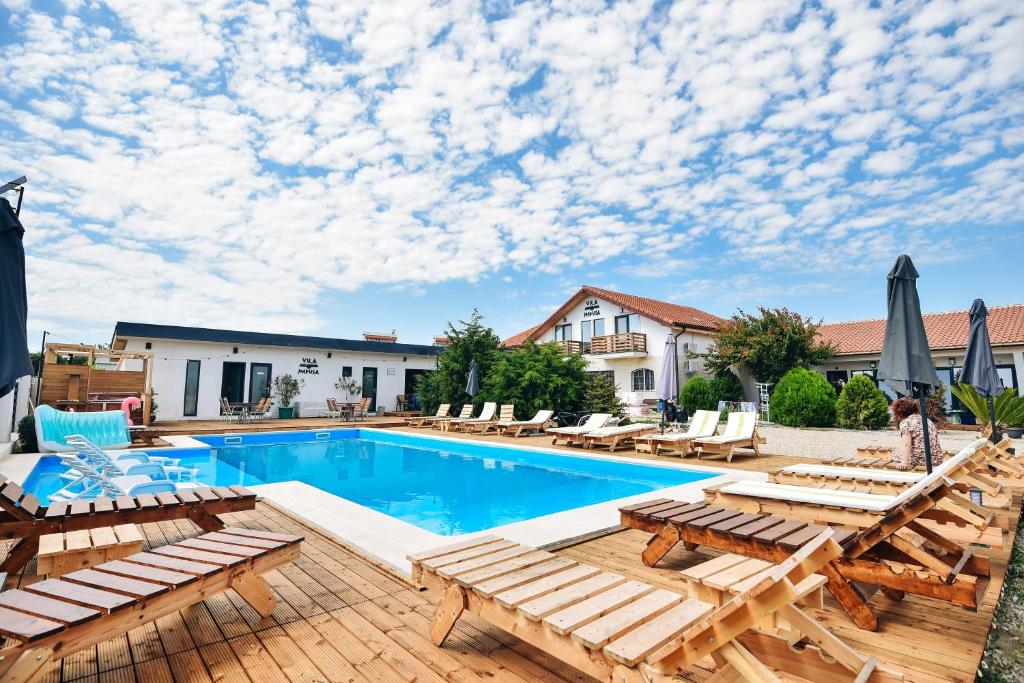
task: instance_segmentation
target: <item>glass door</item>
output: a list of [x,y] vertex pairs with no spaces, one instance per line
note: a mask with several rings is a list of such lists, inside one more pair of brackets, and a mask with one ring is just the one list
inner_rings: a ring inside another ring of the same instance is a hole
[[186,371],[184,395],[183,416],[197,416],[197,409],[200,371],[201,363],[199,360],[186,360]]
[[375,367],[364,367],[362,371],[362,397],[368,397],[372,398],[369,409],[370,412],[376,412],[376,403],[377,385],[378,369]]
[[252,363],[250,367],[249,396],[249,402],[254,404],[266,397],[270,396],[270,388],[272,365],[265,363]]
[[245,363],[235,362],[224,362],[223,365],[221,391],[221,396],[231,403],[242,403],[244,395],[245,371]]

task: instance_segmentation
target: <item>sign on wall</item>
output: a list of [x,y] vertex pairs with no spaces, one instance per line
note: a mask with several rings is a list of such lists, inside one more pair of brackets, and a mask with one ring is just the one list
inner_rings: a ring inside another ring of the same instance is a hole
[[599,300],[595,299],[588,299],[584,302],[583,317],[586,318],[601,316]]
[[304,374],[310,374],[312,375],[319,374],[319,369],[317,360],[315,357],[311,358],[306,358],[304,357],[299,364],[299,368],[297,374],[303,375]]

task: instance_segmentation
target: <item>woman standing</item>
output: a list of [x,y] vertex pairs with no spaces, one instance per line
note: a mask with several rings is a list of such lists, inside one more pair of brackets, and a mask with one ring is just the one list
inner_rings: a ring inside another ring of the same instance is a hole
[[[924,434],[919,402],[909,398],[898,398],[892,402],[892,411],[899,425],[900,439],[900,445],[893,451],[892,460],[898,469],[905,470],[925,465]],[[942,463],[943,453],[937,437],[938,430],[935,423],[929,419],[928,426],[933,466]]]

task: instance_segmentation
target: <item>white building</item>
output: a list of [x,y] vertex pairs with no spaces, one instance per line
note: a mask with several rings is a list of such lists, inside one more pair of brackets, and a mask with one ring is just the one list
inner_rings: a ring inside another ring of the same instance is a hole
[[674,388],[674,395],[694,374],[704,374],[703,363],[695,356],[707,350],[722,319],[698,309],[649,298],[631,295],[586,285],[542,323],[502,341],[504,347],[519,346],[529,339],[539,343],[557,341],[568,353],[581,352],[589,365],[589,371],[604,373],[617,384],[627,406],[656,401],[656,382],[661,368],[666,340],[670,334],[676,338],[676,359],[680,386]]
[[154,354],[152,375],[158,418],[164,420],[216,418],[220,413],[220,400],[223,396],[231,402],[256,402],[269,393],[273,377],[288,373],[305,383],[294,404],[323,407],[328,397],[346,400],[353,398],[333,387],[340,377],[349,377],[362,386],[361,395],[375,398],[371,409],[395,410],[397,397],[414,393],[416,375],[434,368],[441,349],[436,346],[398,343],[394,336],[366,334],[364,340],[354,340],[125,322],[117,322],[111,344],[114,350],[150,351]]

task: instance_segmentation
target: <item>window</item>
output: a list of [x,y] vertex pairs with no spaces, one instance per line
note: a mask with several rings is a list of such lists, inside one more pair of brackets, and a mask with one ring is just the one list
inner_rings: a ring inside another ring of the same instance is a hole
[[593,337],[604,336],[604,319],[595,319],[593,320],[586,320],[581,322],[581,338],[583,342],[584,352],[590,352],[590,343]]
[[555,341],[564,341],[572,339],[572,324],[564,324],[554,326]]
[[185,416],[197,416],[197,407],[199,386],[200,368],[201,364],[199,360],[187,360],[186,367],[183,414]]
[[343,366],[341,376],[344,378],[351,378],[353,373],[352,372],[352,366]]
[[607,380],[613,384],[615,384],[615,380],[614,371],[608,370],[606,371],[587,371],[586,374],[591,378],[598,376],[604,376]]
[[621,315],[615,317],[615,332],[616,334],[639,331],[639,315],[635,313],[631,314]]
[[631,375],[632,381],[632,391],[654,391],[654,373],[652,369],[641,368],[632,371]]

